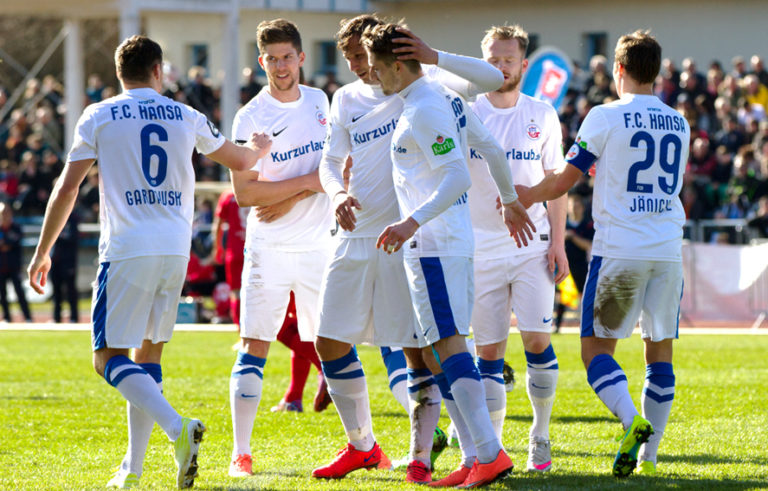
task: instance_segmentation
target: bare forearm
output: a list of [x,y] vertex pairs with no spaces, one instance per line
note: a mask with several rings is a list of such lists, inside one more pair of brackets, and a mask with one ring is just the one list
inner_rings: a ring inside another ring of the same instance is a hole
[[548,217],[550,224],[552,239],[552,243],[563,245],[565,238],[565,227],[567,212],[567,196],[565,195],[547,202]]
[[57,239],[64,227],[71,213],[78,195],[78,188],[74,188],[66,190],[57,185],[54,189],[51,197],[47,205],[41,233],[36,250],[36,254],[41,255],[48,255]]
[[269,206],[286,200],[304,191],[314,191],[320,188],[317,172],[281,181],[263,181],[258,179],[258,175],[250,171],[238,172],[232,171],[233,188],[238,205],[243,206]]

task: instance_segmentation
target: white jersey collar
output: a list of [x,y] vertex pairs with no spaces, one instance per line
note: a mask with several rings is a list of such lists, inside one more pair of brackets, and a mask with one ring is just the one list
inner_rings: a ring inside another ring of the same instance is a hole
[[404,99],[407,99],[409,95],[419,88],[427,84],[428,80],[426,76],[422,76],[417,79],[398,93],[399,96]]
[[122,91],[124,94],[129,95],[134,97],[147,98],[161,96],[158,92],[152,88],[148,87],[144,87],[140,88],[135,88]]

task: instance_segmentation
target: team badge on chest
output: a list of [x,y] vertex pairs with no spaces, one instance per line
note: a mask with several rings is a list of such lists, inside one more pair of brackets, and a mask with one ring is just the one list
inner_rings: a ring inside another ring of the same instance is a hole
[[526,126],[526,133],[528,138],[535,141],[539,139],[541,135],[541,130],[538,125],[534,123],[531,123]]
[[319,124],[323,126],[325,126],[327,122],[326,116],[325,115],[322,110],[321,112],[319,109],[316,113],[316,118]]

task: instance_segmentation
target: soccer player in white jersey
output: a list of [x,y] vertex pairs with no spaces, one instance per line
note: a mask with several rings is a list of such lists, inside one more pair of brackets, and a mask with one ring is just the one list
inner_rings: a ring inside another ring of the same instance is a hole
[[[672,365],[673,341],[678,335],[679,308],[683,285],[681,250],[683,225],[685,216],[679,196],[688,155],[690,128],[685,119],[653,95],[653,83],[660,67],[661,47],[648,32],[640,30],[621,37],[616,46],[613,73],[619,100],[592,109],[583,122],[575,143],[566,156],[567,166],[530,189],[520,188],[522,202],[550,200],[564,193],[595,164],[593,207],[595,234],[582,306],[581,336],[582,356],[589,383],[600,399],[620,420],[626,431],[613,465],[613,475],[627,477],[637,467],[641,473],[655,473],[658,447],[666,425],[674,396],[675,378]],[[629,395],[626,375],[613,357],[617,340],[629,337],[638,320],[645,348],[646,376],[641,399],[641,417]]]
[[[369,63],[385,94],[397,93],[403,100],[403,111],[393,131],[390,154],[393,162],[393,178],[401,219],[385,228],[375,244],[391,254],[404,247],[404,261],[409,288],[419,327],[420,345],[432,346],[450,390],[442,397],[454,402],[452,419],[460,419],[466,424],[477,453],[477,458],[461,487],[477,487],[491,482],[509,473],[513,465],[494,432],[485,402],[484,389],[472,357],[467,351],[464,338],[468,333],[472,299],[472,270],[473,240],[466,193],[469,185],[467,134],[490,136],[458,95],[425,78],[419,63],[413,60],[398,61],[394,39],[401,36],[395,24],[385,24],[365,31],[362,42],[368,54]],[[489,158],[490,168],[499,183],[504,218],[512,234],[522,243],[527,243],[526,234],[534,228],[513,189],[511,175],[501,153],[499,160]]]
[[[404,347],[409,363],[407,383],[410,390],[404,399],[406,410],[410,401],[419,411],[409,411],[410,415],[432,420],[423,425],[413,425],[419,432],[413,458],[420,459],[427,468],[431,467],[432,435],[429,428],[434,428],[439,417],[440,399],[439,390],[425,366],[418,343],[416,322],[408,289],[401,251],[388,255],[375,250],[376,240],[382,229],[400,217],[392,179],[392,166],[389,154],[392,133],[402,110],[402,99],[393,94],[386,96],[371,75],[365,50],[359,41],[364,29],[384,23],[374,15],[362,15],[343,21],[336,38],[351,71],[359,76],[358,80],[339,89],[335,94],[331,109],[329,137],[320,167],[320,177],[326,191],[333,199],[337,220],[343,230],[324,279],[321,300],[320,319],[316,344],[332,397],[350,442],[330,464],[315,469],[312,476],[324,478],[339,478],[356,469],[374,466],[385,458],[373,436],[365,374],[352,345],[365,342],[381,346]],[[467,97],[499,87],[502,80],[500,72],[481,60],[435,51],[405,29],[402,35],[405,44],[401,55],[432,63],[455,74],[430,66],[427,72]],[[343,170],[348,155],[352,157],[353,166],[348,190],[344,187]]]
[[[550,341],[555,285],[569,274],[564,244],[567,197],[563,196],[548,202],[547,207],[538,202],[527,210],[537,228],[537,233],[526,247],[518,248],[495,212],[494,184],[480,155],[471,149],[469,203],[475,237],[475,295],[472,324],[478,357],[478,368],[485,387],[488,406],[496,433],[500,440],[506,411],[506,392],[502,375],[512,307],[515,312],[527,362],[526,384],[534,415],[529,440],[528,471],[548,471],[551,466],[548,430],[558,374],[557,360]],[[521,93],[520,82],[527,65],[525,55],[528,44],[528,34],[518,25],[489,28],[481,44],[484,59],[504,72],[505,82],[501,89],[478,97],[471,108],[504,148],[515,183],[532,186],[563,166],[561,130],[557,113],[551,105]]]
[[[248,169],[261,156],[252,149],[260,147],[253,138],[248,138],[251,148],[241,147],[225,140],[202,113],[162,96],[162,50],[158,44],[143,36],[134,36],[123,41],[115,52],[116,72],[124,91],[119,95],[88,107],[78,121],[67,164],[58,180],[48,204],[37,249],[28,269],[31,286],[40,293],[51,265],[50,250],[73,208],[80,184],[95,161],[99,162],[100,186],[100,214],[99,271],[93,294],[92,319],[93,364],[96,371],[128,401],[129,446],[125,458],[108,486],[124,488],[138,486],[145,452],[154,423],[158,424],[173,442],[178,469],[177,482],[179,487],[191,487],[197,472],[197,453],[205,427],[199,420],[183,418],[171,407],[162,394],[161,356],[164,343],[171,338],[190,251],[194,198],[194,174],[190,157],[194,149],[233,169]],[[132,361],[128,356],[131,348],[135,349]]]
[[[290,293],[294,291],[300,337],[305,341],[314,341],[318,298],[323,271],[330,253],[331,231],[335,226],[328,196],[322,192],[317,173],[327,130],[328,99],[321,90],[299,85],[300,68],[305,59],[298,30],[294,24],[282,19],[261,22],[257,29],[257,40],[260,53],[259,62],[267,74],[268,85],[236,113],[232,133],[238,143],[254,132],[269,139],[265,156],[250,171],[233,173],[233,187],[239,205],[257,207],[289,201],[290,211],[271,221],[260,221],[255,207],[247,217],[244,267],[241,294],[241,330],[242,346],[231,373],[230,396],[234,438],[230,476],[246,476],[252,474],[250,439],[262,391],[263,370],[270,345],[275,339],[283,321]],[[281,194],[262,194],[257,184],[266,180],[284,186]],[[317,191],[307,197],[306,191]]]

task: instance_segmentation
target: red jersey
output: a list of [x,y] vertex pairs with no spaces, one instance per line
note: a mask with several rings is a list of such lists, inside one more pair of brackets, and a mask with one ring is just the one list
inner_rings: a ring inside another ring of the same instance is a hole
[[237,203],[234,194],[232,190],[227,190],[220,195],[215,214],[223,223],[229,224],[225,242],[225,258],[230,261],[239,259],[242,263],[245,241],[245,228],[247,215],[250,208],[246,207],[241,208]]

